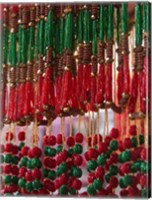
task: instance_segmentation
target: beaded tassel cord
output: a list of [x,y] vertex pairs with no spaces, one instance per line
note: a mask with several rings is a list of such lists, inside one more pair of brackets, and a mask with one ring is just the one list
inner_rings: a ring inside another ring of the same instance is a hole
[[150,150],[151,146],[150,141],[150,106],[151,100],[150,96],[151,82],[150,55],[150,3],[144,2],[97,3],[78,4],[74,3],[61,4],[52,3],[22,4],[3,4],[2,50],[2,126],[1,137],[2,177],[0,194],[13,196],[22,195],[42,195],[50,197],[62,196],[89,197],[120,197],[145,198],[150,196]]

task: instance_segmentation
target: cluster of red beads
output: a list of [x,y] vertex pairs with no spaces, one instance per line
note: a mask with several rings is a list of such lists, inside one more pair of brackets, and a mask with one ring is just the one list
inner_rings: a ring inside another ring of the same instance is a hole
[[[119,156],[118,160],[121,164],[119,171],[119,175],[124,176],[119,180],[119,184],[121,188],[120,195],[120,196],[139,197],[141,196],[144,197],[148,196],[147,191],[142,188],[146,187],[147,178],[145,174],[149,170],[148,167],[148,163],[145,162],[145,154],[146,150],[143,146],[144,142],[144,136],[140,134],[137,138],[137,133],[136,126],[132,125],[134,126],[131,126],[129,131],[130,137],[126,138],[122,141],[122,145],[121,152]],[[139,143],[138,145],[138,141],[139,139]]]
[[80,179],[79,179],[82,175],[80,167],[82,165],[83,161],[83,159],[81,155],[83,150],[82,147],[83,139],[83,135],[80,133],[78,133],[74,136],[76,137],[70,136],[68,137],[66,142],[68,150],[68,157],[69,155],[68,162],[68,168],[70,172],[68,183],[68,188],[70,196],[71,195],[78,195],[78,191],[81,189],[82,185],[82,183]]
[[56,158],[55,160],[56,154],[56,149],[53,147],[55,146],[57,141],[56,142],[56,137],[52,135],[51,136],[45,135],[43,139],[44,150],[44,154],[43,165],[44,166],[43,173],[43,178],[44,176],[43,182],[44,188],[46,188],[49,194],[51,191],[51,193],[55,192],[56,189],[55,186],[56,173],[54,169],[56,168]]
[[19,151],[18,146],[12,143],[11,141],[12,141],[14,137],[12,132],[7,132],[5,136],[6,142],[7,142],[4,146],[4,155],[5,153],[4,159],[3,172],[4,177],[3,178],[4,190],[4,194],[12,194],[18,192],[19,188],[18,190],[18,160],[19,162],[18,151]]
[[[89,171],[88,178],[89,185],[87,189],[89,195],[97,195],[101,196],[106,195],[114,195],[112,190],[118,186],[118,181],[115,175],[116,175],[118,170],[116,165],[117,163],[117,159],[118,155],[115,151],[117,150],[118,146],[116,139],[118,138],[119,134],[119,133],[117,129],[112,129],[110,133],[110,136],[106,136],[103,142],[102,136],[100,135],[95,134],[93,138],[93,142],[90,137],[89,139],[89,143],[88,145],[90,146],[89,150],[85,153],[85,157],[87,161],[87,170]],[[109,184],[104,189],[103,186],[104,180],[106,180]],[[109,174],[108,170],[109,171],[111,172]],[[93,144],[92,146],[91,148],[91,144]]]

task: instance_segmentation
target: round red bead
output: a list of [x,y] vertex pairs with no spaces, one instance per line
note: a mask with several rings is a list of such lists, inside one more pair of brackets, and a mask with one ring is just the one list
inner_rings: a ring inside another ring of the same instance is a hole
[[98,150],[100,154],[103,153],[105,153],[108,149],[108,145],[107,147],[106,143],[103,142],[99,143],[99,145]]
[[95,134],[93,138],[93,145],[95,145],[99,142],[97,141],[102,142],[102,136],[99,134]]
[[4,147],[4,151],[10,153],[13,151],[13,145],[11,143],[7,143]]
[[129,173],[130,173],[131,170],[130,163],[124,163],[120,166],[120,170],[123,175]]
[[73,164],[77,166],[80,166],[82,164],[83,160],[82,156],[77,154],[78,155],[73,155],[72,159],[73,157]]
[[12,155],[13,153],[14,155],[18,153],[19,150],[17,145],[13,145]]
[[119,130],[115,128],[112,128],[110,132],[110,137],[116,139],[119,137]]
[[49,142],[49,136],[45,135],[43,138],[43,143],[45,146],[49,144],[48,140]]
[[33,172],[29,171],[25,173],[25,177],[26,181],[32,181],[33,179],[32,173]]
[[13,175],[18,175],[19,169],[16,165],[14,165],[11,167],[11,171]]
[[109,181],[109,183],[112,188],[116,188],[118,185],[118,178],[114,176],[112,176]]
[[100,179],[103,178],[105,172],[104,168],[98,166],[95,171],[95,177]]
[[42,152],[40,148],[35,146],[35,148],[34,146],[31,150],[33,156],[36,157],[41,157],[42,153]]
[[25,139],[25,132],[24,131],[20,131],[18,134],[18,140],[20,141],[24,141]]
[[10,173],[11,173],[12,168],[10,164],[6,164],[8,165],[4,165],[3,168],[3,173],[9,174]]
[[51,180],[47,179],[46,178],[43,182],[44,188],[45,188],[50,191],[53,192],[56,190],[55,185]]
[[52,136],[49,136],[48,141],[49,145],[53,146],[56,145],[56,137],[54,135],[50,135]]
[[92,173],[92,172],[88,174],[88,181],[89,183],[93,183],[93,182],[96,177],[95,178],[95,173]]
[[67,183],[68,181],[68,177],[65,173],[59,176],[60,185],[68,184]]
[[76,133],[75,138],[76,143],[82,143],[84,138],[82,134],[83,133]]
[[120,192],[120,196],[122,196],[123,197],[128,195],[128,191],[126,189],[122,189]]
[[37,168],[36,168],[32,170],[32,175],[34,179],[41,179],[41,171]]
[[142,187],[146,187],[147,185],[148,180],[146,175],[142,175],[139,180],[140,184]]
[[112,163],[117,163],[118,161],[118,154],[116,153],[111,153],[110,155],[110,159]]
[[135,136],[137,135],[137,130],[136,125],[132,125],[132,127],[131,125],[129,131],[130,135]]
[[89,155],[87,150],[84,154],[85,159],[88,161],[89,161]]
[[19,177],[24,177],[27,171],[28,170],[24,167],[20,167],[22,168],[19,168]]
[[75,143],[75,141],[73,137],[71,136],[70,135],[67,139],[67,142],[66,142],[69,147],[73,147]]
[[98,153],[96,149],[92,148],[91,147],[88,151],[88,155],[90,160],[93,159],[97,159],[98,155]]
[[132,143],[130,138],[125,138],[123,143],[123,147],[124,149],[128,149],[132,147]]
[[27,156],[28,155],[29,147],[28,146],[24,146],[24,148],[23,146],[21,151],[22,155]]
[[63,141],[62,134],[58,134],[56,140],[57,144],[62,144]]
[[82,186],[82,182],[78,179],[75,179],[72,185],[75,190],[80,190]]
[[110,136],[106,136],[105,139],[105,143],[108,147],[109,146],[111,139],[111,137]]

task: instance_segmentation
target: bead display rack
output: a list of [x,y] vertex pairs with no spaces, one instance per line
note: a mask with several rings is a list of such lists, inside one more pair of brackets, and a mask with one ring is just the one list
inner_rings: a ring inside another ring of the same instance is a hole
[[[2,117],[2,125],[0,138],[1,146],[1,181],[0,194],[5,196],[30,195],[54,196],[99,197],[119,197],[146,198],[150,197],[151,177],[151,125],[151,69],[150,62],[151,48],[150,41],[151,8],[149,2],[109,3],[94,3],[66,3],[59,4],[55,3],[7,4],[2,4],[2,93],[1,97]],[[54,131],[56,126],[60,128],[58,132]]]

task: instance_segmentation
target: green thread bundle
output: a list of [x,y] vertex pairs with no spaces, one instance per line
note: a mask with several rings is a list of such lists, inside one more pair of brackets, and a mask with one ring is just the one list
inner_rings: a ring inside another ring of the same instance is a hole
[[126,33],[128,30],[128,4],[126,3],[122,3],[122,17],[121,32],[122,34]]
[[113,40],[113,36],[114,32],[113,33],[114,28],[113,30],[114,18],[114,8],[112,4],[108,5],[108,23],[107,38],[109,40]]
[[135,42],[136,46],[141,46],[142,42],[142,6],[140,4],[136,4],[135,11]]

